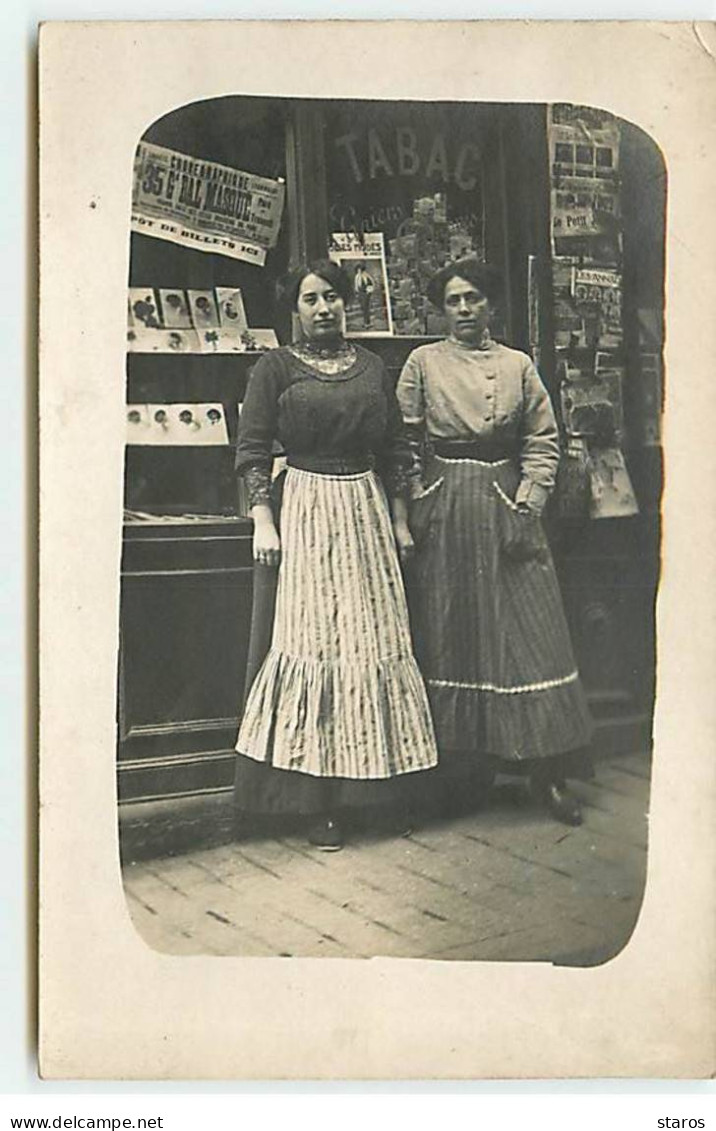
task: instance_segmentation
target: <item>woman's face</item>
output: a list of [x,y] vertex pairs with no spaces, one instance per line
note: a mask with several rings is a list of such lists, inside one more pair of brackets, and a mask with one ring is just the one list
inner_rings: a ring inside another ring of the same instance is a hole
[[491,310],[489,301],[485,295],[466,279],[457,276],[450,279],[446,286],[444,296],[444,309],[450,335],[460,341],[467,343],[479,343],[489,324]]
[[315,274],[309,274],[301,282],[297,298],[297,312],[304,337],[310,340],[325,340],[341,335],[343,327],[344,303],[340,295],[329,281]]

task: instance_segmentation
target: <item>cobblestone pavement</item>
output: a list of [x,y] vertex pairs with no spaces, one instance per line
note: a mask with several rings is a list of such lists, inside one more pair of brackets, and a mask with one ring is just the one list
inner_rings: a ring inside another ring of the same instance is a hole
[[425,825],[406,838],[362,836],[335,854],[320,853],[298,837],[242,841],[222,847],[127,865],[123,879],[133,923],[149,945],[163,953],[354,958],[380,956],[462,960],[542,960],[574,965],[594,965],[616,955],[628,939],[638,916],[645,881],[649,768],[647,755],[616,756],[599,764],[594,782],[573,785],[584,805],[585,821],[579,829],[564,827],[531,807],[524,798],[524,787],[513,782],[495,786],[487,808],[471,814]]

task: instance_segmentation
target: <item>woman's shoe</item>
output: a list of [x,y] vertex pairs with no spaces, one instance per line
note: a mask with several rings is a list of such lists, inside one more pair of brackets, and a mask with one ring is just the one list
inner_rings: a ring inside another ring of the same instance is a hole
[[571,794],[563,783],[552,781],[536,783],[535,793],[542,804],[554,818],[562,823],[575,827],[582,825],[582,814],[581,807],[577,799]]
[[340,827],[333,818],[322,818],[311,827],[308,833],[308,842],[321,851],[339,851],[343,846],[343,839]]

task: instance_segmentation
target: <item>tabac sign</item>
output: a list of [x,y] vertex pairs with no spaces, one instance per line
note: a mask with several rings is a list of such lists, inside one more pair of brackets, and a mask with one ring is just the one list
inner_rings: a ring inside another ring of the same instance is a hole
[[134,231],[194,248],[243,260],[262,266],[265,262],[267,249],[275,246],[279,232],[285,192],[285,183],[141,142],[135,157],[131,226]]
[[335,137],[333,142],[336,154],[347,166],[355,184],[382,178],[422,176],[426,180],[437,179],[446,184],[452,182],[462,191],[470,191],[477,186],[481,155],[479,147],[471,140],[456,144],[455,139],[438,130],[428,137],[420,135],[416,129],[404,126],[389,131],[370,128],[363,134],[353,130]]

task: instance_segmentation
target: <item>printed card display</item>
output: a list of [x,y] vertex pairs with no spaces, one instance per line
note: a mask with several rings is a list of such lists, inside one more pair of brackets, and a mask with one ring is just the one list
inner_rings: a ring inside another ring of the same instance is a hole
[[213,290],[206,290],[190,289],[187,293],[193,327],[199,332],[207,329],[218,328],[219,324],[219,319],[216,301]]
[[345,317],[345,331],[347,337],[366,336],[391,336],[393,331],[391,308],[389,298],[383,233],[365,233],[362,238],[352,233],[339,232],[332,234],[329,252],[331,259],[342,267],[351,281],[351,297],[346,306]]
[[183,330],[175,329],[149,328],[135,324],[127,333],[127,351],[131,353],[193,353],[200,352],[199,339],[197,333],[192,329]]
[[221,328],[236,330],[240,333],[247,329],[248,324],[241,289],[230,287],[216,287],[215,291]]
[[137,327],[144,327],[150,329],[158,329],[162,327],[161,317],[156,294],[153,288],[129,287],[129,305],[131,324]]
[[595,519],[604,518],[631,517],[639,513],[639,509],[622,451],[616,447],[590,449],[589,468],[591,492],[590,517]]
[[164,327],[174,329],[188,329],[192,327],[192,322],[185,291],[177,289],[159,288],[159,294],[163,323]]
[[130,445],[189,446],[225,445],[229,443],[228,432],[223,404],[217,403],[201,404],[195,403],[164,403],[166,404],[126,405],[126,443]]

